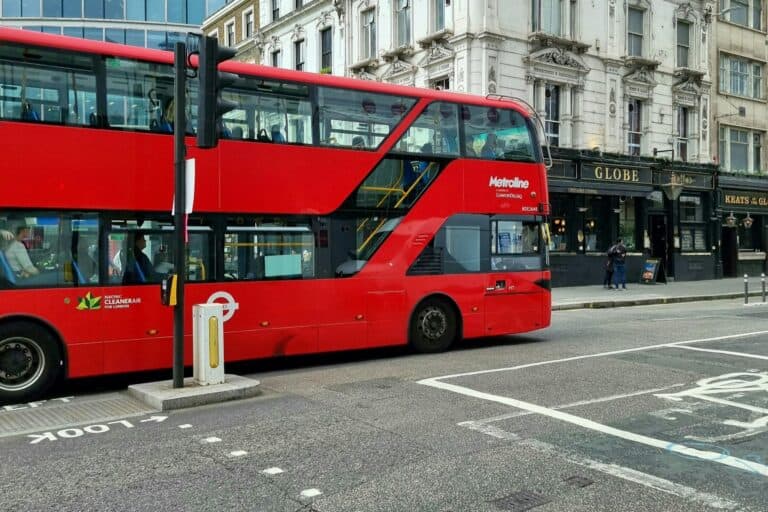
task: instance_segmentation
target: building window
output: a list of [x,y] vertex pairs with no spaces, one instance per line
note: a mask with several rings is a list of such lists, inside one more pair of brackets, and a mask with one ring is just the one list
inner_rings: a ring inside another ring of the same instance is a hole
[[628,103],[628,137],[627,154],[635,156],[639,156],[641,152],[642,134],[642,110],[643,102],[637,99],[630,99]]
[[235,25],[233,21],[225,26],[225,45],[232,48],[235,44]]
[[253,36],[254,24],[254,16],[253,11],[249,11],[244,14],[243,24],[244,28],[244,35],[243,33],[245,39],[251,38]]
[[320,71],[323,72],[330,73],[332,69],[332,32],[330,27],[320,30],[321,50],[321,67]]
[[628,19],[627,28],[628,32],[627,37],[627,52],[629,56],[643,56],[643,37],[644,15],[644,11],[636,8],[628,8]]
[[758,30],[762,30],[762,4],[763,0],[721,0],[720,6],[724,14],[723,18],[732,23],[752,28]]
[[445,29],[445,6],[446,0],[433,0],[434,10],[434,26],[435,32]]
[[689,67],[690,39],[690,23],[678,20],[677,25],[677,67]]
[[682,252],[703,251],[707,251],[706,236],[706,224],[704,220],[704,210],[702,197],[698,195],[681,195],[679,199],[680,215],[680,247]]
[[430,88],[437,90],[450,90],[450,81],[448,77],[438,79],[434,80],[430,83]]
[[756,174],[761,172],[761,167],[762,132],[756,132],[725,126],[721,126],[719,130],[719,160],[725,171],[736,173]]
[[411,17],[410,0],[396,0],[396,21],[397,47],[405,46],[411,44]]
[[277,21],[279,19],[280,15],[280,7],[279,9],[280,0],[272,0],[272,19],[273,21]]
[[298,10],[302,8],[303,6],[303,0],[295,0],[295,10]]
[[271,53],[271,65],[274,67],[280,67],[281,54],[281,50],[276,50],[272,52]]
[[763,64],[755,61],[730,55],[721,54],[720,59],[720,92],[733,94],[758,99],[763,98],[762,89],[762,72]]
[[683,161],[687,161],[689,129],[689,109],[686,107],[677,107],[678,149],[679,159]]
[[564,0],[532,0],[533,23],[532,27],[534,32],[543,32],[554,35],[562,35],[562,12]]
[[635,206],[635,199],[630,197],[623,200],[619,199],[619,228],[618,233],[628,251],[634,251],[637,247],[637,236]]
[[362,58],[375,58],[377,50],[376,39],[376,12],[374,8],[361,13],[362,23]]
[[305,40],[298,40],[294,44],[295,69],[300,71],[304,69],[305,55]]
[[560,118],[560,85],[545,84],[545,110],[546,114],[545,129],[547,138],[550,145],[555,146],[559,146]]

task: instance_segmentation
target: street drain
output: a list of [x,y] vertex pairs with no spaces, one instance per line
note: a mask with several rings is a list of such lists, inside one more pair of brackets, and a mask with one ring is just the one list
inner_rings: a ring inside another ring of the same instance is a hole
[[544,496],[531,491],[520,491],[505,497],[492,501],[497,507],[503,510],[507,510],[513,512],[523,512],[545,504],[550,503],[551,500]]
[[572,486],[581,488],[586,487],[593,484],[594,481],[588,478],[578,475],[574,475],[563,479],[565,483]]

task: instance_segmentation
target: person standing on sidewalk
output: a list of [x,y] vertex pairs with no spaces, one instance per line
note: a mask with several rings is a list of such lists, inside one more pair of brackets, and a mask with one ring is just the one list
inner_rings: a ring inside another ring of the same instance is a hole
[[618,238],[613,248],[608,253],[612,254],[614,270],[614,282],[616,289],[619,289],[619,283],[621,283],[623,290],[626,290],[626,274],[625,261],[627,250],[621,238]]
[[603,287],[610,290],[612,286],[611,287],[614,270],[613,251],[616,246],[611,246],[608,250],[606,254],[606,259],[604,263],[605,274],[604,276]]

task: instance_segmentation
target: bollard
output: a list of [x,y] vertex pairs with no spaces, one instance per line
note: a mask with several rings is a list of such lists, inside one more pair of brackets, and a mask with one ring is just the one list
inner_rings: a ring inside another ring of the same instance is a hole
[[766,301],[766,288],[765,273],[761,273],[761,277],[762,295],[762,302],[765,303]]
[[748,275],[744,273],[744,304],[748,304]]

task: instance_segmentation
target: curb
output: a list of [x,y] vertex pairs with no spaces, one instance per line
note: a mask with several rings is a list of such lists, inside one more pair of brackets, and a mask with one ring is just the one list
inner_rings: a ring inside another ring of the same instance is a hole
[[[736,299],[745,297],[743,293],[729,293],[727,294],[682,296],[674,297],[659,297],[643,299],[618,300],[585,302],[556,305],[551,306],[552,311],[561,311],[583,309],[597,309],[638,306],[647,305],[707,301]],[[761,297],[762,292],[750,292],[749,297]]]

